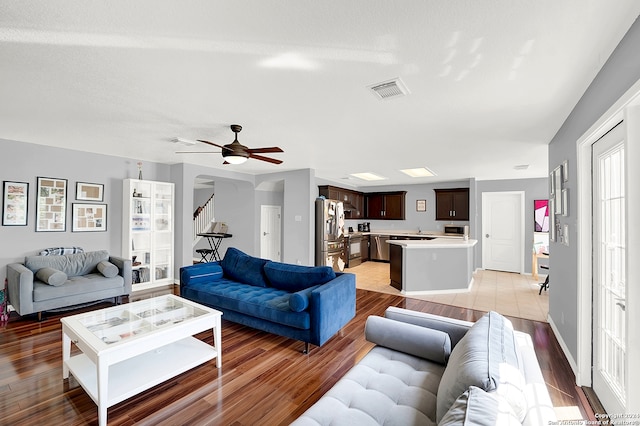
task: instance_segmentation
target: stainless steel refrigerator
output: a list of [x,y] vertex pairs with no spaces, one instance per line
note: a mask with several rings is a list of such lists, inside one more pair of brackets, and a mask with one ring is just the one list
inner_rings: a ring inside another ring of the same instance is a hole
[[331,266],[335,271],[339,272],[343,271],[347,263],[346,252],[346,243],[344,235],[344,207],[341,201],[319,198],[317,198],[315,208],[316,224],[315,237],[316,241],[315,254],[315,260],[316,266]]

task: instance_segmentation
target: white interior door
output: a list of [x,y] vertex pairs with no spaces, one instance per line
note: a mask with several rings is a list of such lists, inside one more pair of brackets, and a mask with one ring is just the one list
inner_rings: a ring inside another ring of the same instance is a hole
[[626,310],[626,275],[625,258],[626,214],[624,124],[620,124],[613,129],[594,144],[592,165],[593,173],[593,286],[593,388],[608,413],[625,413],[627,383],[626,379],[628,366],[626,353],[627,343]]
[[281,253],[280,249],[281,245],[281,206],[263,205],[261,207],[260,245],[261,258],[277,261],[281,261]]
[[524,192],[482,192],[482,247],[483,269],[523,273],[524,225]]

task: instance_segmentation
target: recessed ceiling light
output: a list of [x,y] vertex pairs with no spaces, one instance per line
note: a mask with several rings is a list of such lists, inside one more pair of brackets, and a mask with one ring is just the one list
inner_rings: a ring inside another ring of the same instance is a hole
[[518,165],[514,166],[514,169],[517,170],[525,170],[529,168],[529,164],[521,164],[523,165]]
[[419,168],[406,169],[400,170],[400,171],[412,177],[429,177],[437,175],[432,171],[425,167],[421,167]]
[[384,180],[388,178],[369,172],[365,172],[361,173],[354,173],[350,175],[360,179],[368,181],[373,181]]

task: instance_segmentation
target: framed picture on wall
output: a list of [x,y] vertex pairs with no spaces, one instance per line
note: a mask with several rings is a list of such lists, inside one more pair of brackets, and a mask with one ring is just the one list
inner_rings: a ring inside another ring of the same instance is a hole
[[28,219],[28,192],[29,184],[24,182],[3,181],[3,209],[2,226],[26,226]]
[[544,199],[542,200],[534,200],[534,232],[549,232],[549,200]]
[[557,214],[562,215],[563,211],[562,197],[563,179],[562,170],[562,166],[559,166],[554,169],[553,174],[553,182],[554,186],[553,190],[554,208],[554,213]]
[[421,212],[426,212],[426,200],[417,200],[416,203],[416,211]]
[[67,179],[43,177],[37,177],[37,197],[36,220],[36,232],[62,232],[66,231],[66,212],[67,190]]
[[102,202],[103,200],[104,185],[102,184],[89,183],[81,182],[76,182],[76,200],[83,201],[95,201]]
[[72,232],[98,232],[107,230],[107,204],[89,204],[73,203],[73,219]]

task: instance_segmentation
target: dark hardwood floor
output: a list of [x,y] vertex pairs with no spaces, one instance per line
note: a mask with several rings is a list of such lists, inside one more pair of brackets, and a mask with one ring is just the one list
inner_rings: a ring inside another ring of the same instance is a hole
[[[108,409],[109,425],[263,425],[289,424],[320,398],[341,376],[364,356],[373,345],[364,339],[364,325],[368,315],[382,315],[387,306],[396,306],[471,321],[478,320],[484,312],[363,290],[357,290],[357,317],[321,348],[312,346],[309,355],[302,355],[303,343],[258,331],[223,320],[222,341],[222,369],[215,368],[215,359]],[[80,312],[48,314],[43,322],[37,322],[34,316],[22,318],[13,313],[8,323],[0,330],[0,424],[15,425],[92,425],[97,424],[97,407],[73,377],[66,381],[62,379],[61,329],[60,317]],[[594,419],[581,390],[575,386],[573,373],[547,323],[511,318],[516,329],[529,333],[533,339],[538,357],[554,406],[576,406],[582,419]],[[211,332],[198,334],[202,340],[212,343]],[[179,363],[181,359],[166,359],[167,363]],[[85,310],[109,306],[103,303]]]

